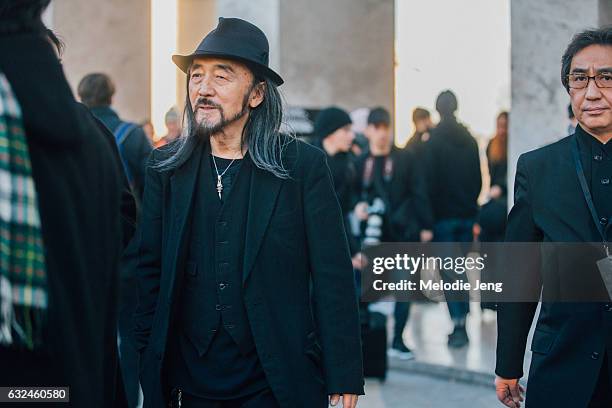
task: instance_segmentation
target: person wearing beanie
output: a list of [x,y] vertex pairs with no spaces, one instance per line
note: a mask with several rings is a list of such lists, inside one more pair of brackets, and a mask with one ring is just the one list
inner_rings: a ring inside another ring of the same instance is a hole
[[361,268],[358,244],[350,229],[348,216],[352,209],[353,186],[356,176],[354,160],[351,150],[355,135],[352,129],[352,121],[348,113],[340,108],[333,106],[320,111],[316,118],[314,125],[314,132],[318,142],[327,156],[327,163],[331,172],[335,191],[343,213],[344,223],[351,254],[353,258],[353,266],[357,269]]
[[[369,153],[357,161],[356,166],[358,178],[355,189],[356,197],[355,215],[361,222],[361,239],[364,244],[380,242],[389,242],[430,241],[432,234],[430,230],[432,222],[425,180],[412,152],[395,148],[392,143],[391,122],[390,114],[385,108],[377,107],[370,111],[365,134],[369,142]],[[414,354],[404,343],[402,337],[409,314],[410,302],[396,302],[394,314],[394,335],[389,355],[406,360],[414,358]],[[382,219],[382,227],[372,228],[373,223],[369,222],[376,216]],[[372,231],[380,231],[380,234],[373,234]]]
[[[476,221],[479,209],[477,201],[482,185],[479,152],[477,142],[466,127],[457,120],[455,113],[459,107],[457,99],[453,91],[447,90],[440,93],[436,101],[436,108],[440,115],[440,123],[432,130],[427,152],[427,175],[435,222],[434,229],[434,240],[438,242],[458,242],[471,243],[473,239],[472,229]],[[465,327],[466,319],[469,309],[468,294],[464,292],[447,293],[449,313],[455,328],[448,338],[448,346],[458,348],[467,345],[469,341]],[[456,275],[452,272],[444,278],[450,281],[456,280]]]

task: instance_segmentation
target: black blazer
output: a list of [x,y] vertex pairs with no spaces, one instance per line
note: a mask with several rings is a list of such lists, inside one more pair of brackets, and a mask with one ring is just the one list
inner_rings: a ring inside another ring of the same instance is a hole
[[[122,231],[120,215],[122,176],[114,147],[100,130],[90,114],[76,103],[57,59],[45,35],[23,34],[11,36],[0,36],[0,72],[5,74],[21,106],[32,167],[32,173],[38,196],[48,281],[48,322],[44,352],[50,355],[49,365],[38,367],[46,373],[44,381],[30,386],[69,386],[71,406],[105,407],[117,406],[115,401],[118,370],[116,346],[118,266],[122,246]],[[21,377],[38,368],[25,365],[11,368],[21,371]]]
[[[609,304],[591,303],[543,302],[531,346],[533,354],[528,382],[526,405],[530,407],[547,407],[556,406],[587,407],[603,363],[610,364],[604,358],[607,343],[610,348],[612,337],[612,309]],[[601,242],[600,238],[585,201],[575,170],[571,149],[573,135],[550,145],[520,156],[517,165],[514,202],[508,221],[506,241],[523,242],[541,241],[546,242]],[[544,299],[569,293],[582,285],[586,276],[595,277],[598,273],[593,258],[604,257],[603,248],[594,246],[595,257],[578,261],[570,251],[544,251],[541,256],[522,257],[515,266],[518,281],[522,278],[540,282],[532,287],[536,297],[542,287]],[[498,307],[497,374],[505,378],[520,378],[523,374],[523,361],[528,333],[536,311],[537,303],[500,303]],[[598,287],[591,290],[604,289],[600,278]]]
[[[352,266],[339,207],[323,151],[295,140],[289,144],[285,155],[287,168],[291,170],[291,179],[282,179],[255,167],[253,171],[246,230],[243,270],[243,296],[256,348],[272,391],[282,407],[327,407],[327,394],[338,393],[363,394],[363,384],[359,324]],[[186,231],[191,219],[197,167],[203,148],[199,146],[188,161],[175,171],[158,171],[149,167],[146,174],[145,191],[138,236],[140,244],[137,274],[139,281],[139,304],[135,318],[136,322],[135,335],[141,354],[141,383],[145,397],[145,407],[162,407],[166,398],[162,375],[168,336],[174,335],[177,299],[181,292],[188,246]],[[162,148],[153,152],[152,160],[156,161],[168,154]]]

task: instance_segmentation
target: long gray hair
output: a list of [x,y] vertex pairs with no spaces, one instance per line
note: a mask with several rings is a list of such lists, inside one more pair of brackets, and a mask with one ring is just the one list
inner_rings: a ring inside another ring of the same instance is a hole
[[[275,84],[268,79],[254,78],[251,90],[262,82],[264,86],[264,98],[261,104],[255,108],[249,110],[249,115],[241,136],[241,148],[247,147],[252,161],[258,168],[269,172],[280,178],[289,178],[289,172],[283,164],[283,155],[286,148],[296,136],[291,132],[280,132],[283,116],[283,102],[282,97]],[[159,170],[170,170],[178,168],[188,160],[197,146],[206,141],[199,131],[189,97],[189,92],[187,88],[186,102],[183,117],[183,128],[181,136],[168,147],[171,156],[154,164],[153,167]]]

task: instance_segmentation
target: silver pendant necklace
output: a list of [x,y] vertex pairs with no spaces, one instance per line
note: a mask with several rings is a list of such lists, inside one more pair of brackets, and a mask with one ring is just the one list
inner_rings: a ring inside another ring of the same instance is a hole
[[225,174],[232,165],[237,158],[234,158],[222,173],[220,175],[219,173],[214,154],[211,154],[217,176],[216,190],[217,190],[219,198],[221,201],[223,188],[222,179],[223,175]]

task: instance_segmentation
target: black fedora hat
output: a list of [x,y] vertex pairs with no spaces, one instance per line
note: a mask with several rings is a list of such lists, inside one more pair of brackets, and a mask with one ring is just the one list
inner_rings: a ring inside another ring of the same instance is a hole
[[172,60],[183,72],[187,73],[192,60],[197,57],[217,57],[237,60],[244,63],[257,74],[268,78],[278,86],[283,84],[283,79],[269,67],[269,43],[264,33],[256,26],[242,19],[220,17],[218,26],[205,37],[192,54],[188,55],[173,55]]

